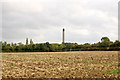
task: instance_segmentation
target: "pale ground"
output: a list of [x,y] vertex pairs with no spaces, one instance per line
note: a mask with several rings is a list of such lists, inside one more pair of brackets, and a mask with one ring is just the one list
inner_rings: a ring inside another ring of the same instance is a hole
[[110,78],[114,78],[118,76],[117,74],[118,70],[118,51],[78,51],[74,52],[29,52],[21,53],[23,52],[17,53],[2,53],[2,77],[6,78],[10,77],[17,78],[106,78],[104,77]]

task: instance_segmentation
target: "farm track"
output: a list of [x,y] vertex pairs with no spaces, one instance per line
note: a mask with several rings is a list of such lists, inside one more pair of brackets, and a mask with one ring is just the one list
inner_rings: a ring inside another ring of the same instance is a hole
[[21,53],[2,53],[2,77],[5,78],[117,78],[118,76],[117,72],[118,66],[118,52],[116,51],[78,51],[74,52],[39,52]]

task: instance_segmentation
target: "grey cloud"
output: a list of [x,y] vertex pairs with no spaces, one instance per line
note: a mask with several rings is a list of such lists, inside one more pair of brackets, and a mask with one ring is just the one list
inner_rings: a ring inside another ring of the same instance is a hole
[[[117,38],[117,12],[117,1],[119,0],[108,0],[104,1],[104,0],[99,1],[93,0],[86,0],[82,1],[78,0],[74,1],[73,0],[65,1],[52,0],[51,2],[47,0],[43,1],[37,2],[34,1],[32,2],[12,3],[13,2],[4,3],[3,8],[3,14],[4,12],[3,19],[3,40],[5,40],[10,42],[25,41],[23,40],[27,37],[31,38],[36,42],[46,42],[44,41],[55,42],[60,43],[61,42],[62,34],[61,36],[62,28],[65,27],[66,29],[66,41],[71,42],[76,42],[80,43],[89,42],[98,42],[102,36],[107,36],[111,38],[112,40],[116,40]],[[87,33],[88,30],[88,34],[84,34]],[[111,32],[111,36],[110,34]]]

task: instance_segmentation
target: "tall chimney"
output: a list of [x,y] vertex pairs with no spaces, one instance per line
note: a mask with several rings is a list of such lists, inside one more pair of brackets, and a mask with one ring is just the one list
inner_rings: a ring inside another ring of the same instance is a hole
[[65,29],[63,28],[63,42],[62,43],[66,42],[64,40],[65,40],[64,36],[65,37],[64,33]]

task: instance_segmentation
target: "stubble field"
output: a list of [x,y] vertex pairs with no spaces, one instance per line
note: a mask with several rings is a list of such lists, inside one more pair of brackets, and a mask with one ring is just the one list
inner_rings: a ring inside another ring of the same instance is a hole
[[77,52],[39,52],[21,53],[3,53],[2,56],[2,77],[5,78],[117,78],[118,74],[118,52],[116,51],[79,51]]

